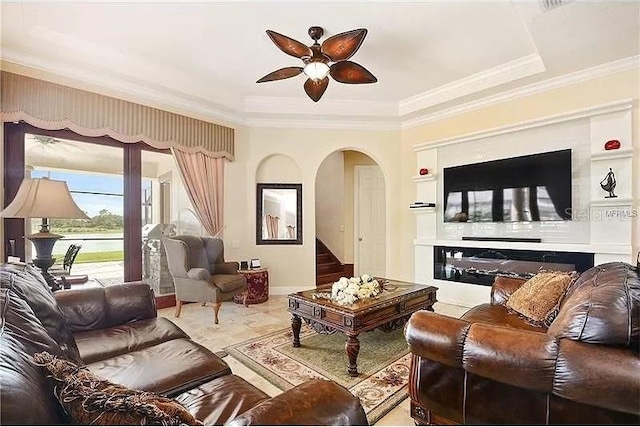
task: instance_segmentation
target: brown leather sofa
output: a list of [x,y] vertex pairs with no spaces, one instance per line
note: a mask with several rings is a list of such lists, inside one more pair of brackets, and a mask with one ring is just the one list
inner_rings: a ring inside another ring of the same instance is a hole
[[138,282],[103,288],[90,288],[61,291],[52,295],[40,273],[28,266],[3,265],[0,269],[0,312],[1,316],[0,347],[0,408],[0,425],[19,425],[67,424],[71,422],[56,399],[52,388],[41,368],[31,362],[30,355],[43,351],[86,365],[90,370],[111,381],[138,389],[156,392],[176,399],[196,417],[207,425],[367,425],[366,415],[358,399],[336,383],[324,380],[312,380],[272,398],[241,378],[232,374],[228,365],[206,348],[196,343],[171,321],[157,316],[153,293],[146,284]]
[[532,326],[506,309],[505,304],[511,294],[523,284],[524,280],[497,277],[492,287],[491,303],[474,307],[459,319],[424,311],[415,313],[406,326],[405,334],[413,355],[410,380],[411,414],[417,424],[635,424],[640,424],[640,368],[639,345],[640,319],[640,282],[637,268],[625,263],[607,263],[585,271],[568,290],[561,303],[558,314],[549,328]]

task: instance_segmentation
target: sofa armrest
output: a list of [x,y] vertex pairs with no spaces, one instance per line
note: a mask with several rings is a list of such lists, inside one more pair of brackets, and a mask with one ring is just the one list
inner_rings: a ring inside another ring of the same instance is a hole
[[364,425],[368,425],[367,418],[358,398],[353,395],[345,388],[332,381],[318,379],[310,380],[279,395],[264,401],[235,418],[229,425]]
[[471,323],[455,318],[428,311],[417,311],[411,317],[405,327],[405,336],[411,352],[415,355],[454,367],[461,367],[463,345]]
[[125,284],[100,288],[81,288],[61,291],[54,294],[58,305],[64,316],[68,326],[73,333],[92,330],[102,329],[143,319],[154,318],[157,314],[154,293],[145,282],[130,282]]
[[213,274],[237,274],[239,267],[239,262],[225,262],[223,263],[219,263],[213,264],[213,268],[212,270]]
[[204,268],[193,268],[188,271],[187,272],[187,276],[191,279],[196,280],[209,281],[209,280],[211,276],[208,270]]
[[500,276],[496,276],[491,291],[491,305],[506,305],[507,302],[512,293],[521,287],[526,281],[525,279]]

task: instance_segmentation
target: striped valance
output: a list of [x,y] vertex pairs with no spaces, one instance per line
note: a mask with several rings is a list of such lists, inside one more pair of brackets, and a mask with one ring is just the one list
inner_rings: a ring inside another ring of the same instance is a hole
[[12,73],[1,72],[1,117],[3,122],[11,122],[24,121],[36,127],[50,130],[69,129],[84,136],[100,136],[107,135],[121,142],[130,143],[142,141],[156,148],[168,148],[175,147],[188,152],[203,152],[214,157],[225,157],[232,161],[234,157],[234,129],[110,97]]

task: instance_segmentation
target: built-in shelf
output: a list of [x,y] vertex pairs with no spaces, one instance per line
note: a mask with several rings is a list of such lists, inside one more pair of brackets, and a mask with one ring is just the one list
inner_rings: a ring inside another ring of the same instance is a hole
[[591,161],[599,161],[617,159],[627,158],[631,158],[633,154],[633,148],[626,148],[624,149],[610,150],[592,154],[591,157]]
[[617,197],[615,198],[610,198],[599,200],[594,200],[590,202],[590,206],[602,207],[613,206],[624,206],[633,205],[633,198],[623,198]]
[[435,175],[433,174],[429,174],[425,175],[417,175],[412,177],[413,181],[416,182],[424,182],[431,181],[435,180]]
[[436,212],[436,208],[434,207],[418,207],[416,208],[409,208],[410,210],[415,212],[418,213],[434,213]]

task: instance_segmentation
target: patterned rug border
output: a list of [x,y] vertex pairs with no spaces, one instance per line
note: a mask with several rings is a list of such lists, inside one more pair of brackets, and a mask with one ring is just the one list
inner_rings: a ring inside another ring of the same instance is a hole
[[[289,332],[291,328],[284,328],[225,347],[224,350],[232,357],[245,366],[264,378],[276,387],[283,391],[293,388],[293,384],[289,382],[284,378],[266,368],[262,365],[243,353],[237,349],[251,343],[262,340]],[[369,412],[367,416],[370,425],[374,424],[408,397],[408,384],[407,384],[385,399],[385,401]],[[320,372],[315,368],[286,354],[281,353],[313,371],[321,375],[327,376],[325,372]],[[396,359],[391,361],[386,367],[391,366],[394,362],[406,357],[409,352],[407,348],[407,352],[402,354]],[[350,387],[354,387],[381,371],[377,371],[373,374],[362,378],[362,380]],[[301,339],[309,335],[302,333]]]

